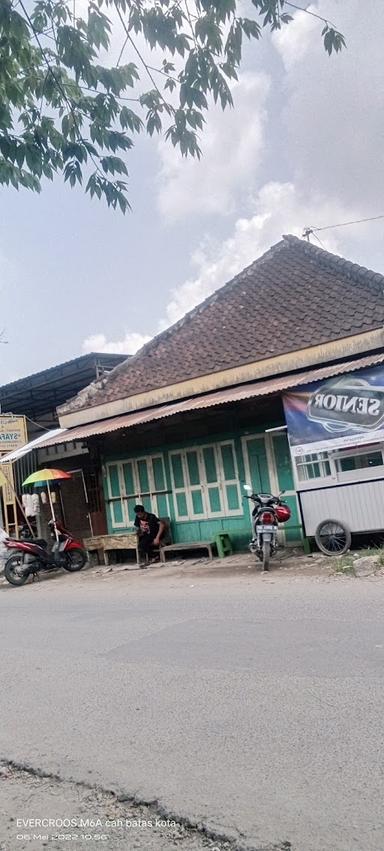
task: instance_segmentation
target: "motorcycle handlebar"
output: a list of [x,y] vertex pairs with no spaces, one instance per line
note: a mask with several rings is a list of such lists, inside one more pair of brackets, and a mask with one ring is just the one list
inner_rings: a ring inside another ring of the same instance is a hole
[[[254,501],[257,501],[259,498],[258,494],[253,494],[249,495],[244,493],[243,497]],[[269,497],[277,502],[281,501],[281,497],[284,493],[284,491],[277,496],[276,496],[272,494]]]

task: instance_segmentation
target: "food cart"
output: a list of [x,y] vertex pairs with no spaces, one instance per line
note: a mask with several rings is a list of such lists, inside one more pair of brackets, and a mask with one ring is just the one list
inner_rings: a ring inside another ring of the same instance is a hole
[[315,539],[319,549],[330,555],[345,552],[349,549],[353,534],[376,533],[384,531],[384,364],[369,369],[342,373],[325,381],[300,387],[284,394],[283,400],[296,487],[302,516],[304,536]]

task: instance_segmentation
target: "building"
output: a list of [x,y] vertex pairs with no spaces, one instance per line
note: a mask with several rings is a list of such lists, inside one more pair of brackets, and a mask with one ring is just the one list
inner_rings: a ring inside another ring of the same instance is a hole
[[[0,387],[0,411],[2,420],[8,420],[8,416],[24,419],[29,442],[39,438],[59,425],[57,407],[97,379],[104,377],[117,365],[126,359],[126,355],[103,353],[90,353],[18,380]],[[61,486],[60,495],[66,520],[81,535],[90,533],[88,513],[100,513],[104,516],[103,503],[98,494],[98,481],[94,463],[90,458],[88,447],[81,440],[46,449],[35,448],[13,465],[13,483],[20,496],[23,492],[22,483],[30,473],[43,466],[54,466],[73,470],[73,478]],[[6,487],[3,491],[3,502],[4,520],[8,529],[14,531],[17,524],[17,512],[13,491]]]
[[161,517],[170,517],[174,541],[210,540],[218,531],[228,531],[236,548],[243,547],[249,537],[250,506],[242,497],[242,485],[249,481],[255,490],[278,492],[284,489],[293,514],[284,531],[287,544],[302,539],[302,519],[298,500],[297,471],[293,471],[283,404],[284,392],[384,362],[384,277],[289,235],[165,332],[157,336],[132,357],[58,408],[61,431],[45,443],[48,451],[59,451],[69,442],[85,442],[91,457],[99,459],[109,533],[121,533],[132,527],[134,503],[139,500]]

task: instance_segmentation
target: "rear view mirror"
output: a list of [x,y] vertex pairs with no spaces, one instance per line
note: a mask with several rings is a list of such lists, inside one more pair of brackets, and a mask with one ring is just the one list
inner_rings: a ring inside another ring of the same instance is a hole
[[252,493],[252,487],[248,484],[244,484],[243,489],[248,492],[251,493]]

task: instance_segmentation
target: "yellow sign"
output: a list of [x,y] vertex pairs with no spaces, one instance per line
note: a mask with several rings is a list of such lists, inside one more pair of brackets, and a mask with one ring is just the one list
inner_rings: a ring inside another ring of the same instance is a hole
[[28,439],[27,434],[26,420],[24,416],[0,415],[0,455],[19,449],[26,444]]
[[[0,465],[0,490],[2,497],[2,506],[3,522],[6,528],[8,534],[12,534],[17,533],[17,506],[12,462]],[[26,419],[24,416],[5,415],[0,415],[0,458],[24,446],[28,442]]]
[[13,468],[12,463],[1,464],[0,471],[0,486],[2,487],[4,503],[7,505],[12,505],[15,501],[14,483],[13,472]]

